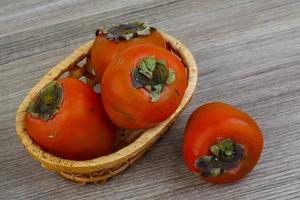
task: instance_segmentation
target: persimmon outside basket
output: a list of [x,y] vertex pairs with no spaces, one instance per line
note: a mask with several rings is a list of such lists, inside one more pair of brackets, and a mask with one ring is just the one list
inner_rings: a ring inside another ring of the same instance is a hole
[[84,183],[95,182],[105,183],[109,178],[117,175],[128,167],[142,156],[166,131],[173,123],[179,114],[189,102],[196,87],[197,79],[197,68],[195,60],[187,47],[178,40],[168,34],[162,33],[168,45],[168,49],[179,56],[187,69],[188,79],[188,84],[183,98],[178,108],[168,119],[149,129],[143,130],[120,130],[118,142],[116,151],[108,155],[85,161],[78,161],[63,159],[44,151],[36,144],[32,140],[27,133],[23,123],[26,110],[32,100],[43,87],[51,81],[67,76],[86,81],[89,85],[94,86],[97,84],[91,65],[89,54],[93,41],[84,44],[77,49],[60,63],[51,69],[31,90],[19,106],[16,116],[16,130],[18,138],[25,148],[33,158],[40,162],[42,166],[51,171],[57,172],[66,178],[76,182]]

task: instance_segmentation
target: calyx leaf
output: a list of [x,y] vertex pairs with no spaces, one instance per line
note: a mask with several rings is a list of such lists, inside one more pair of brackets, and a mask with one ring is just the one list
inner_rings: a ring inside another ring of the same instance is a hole
[[218,176],[222,173],[226,173],[229,170],[237,166],[242,159],[243,159],[244,151],[243,147],[240,144],[234,143],[231,139],[227,138],[229,139],[224,139],[215,144],[210,147],[210,150],[213,155],[211,156],[204,156],[200,158],[195,161],[195,167],[196,167],[202,170],[202,171],[201,175],[205,177],[209,177],[207,176],[214,177]]
[[166,83],[170,85],[175,81],[176,77],[174,70],[170,69],[169,70],[168,74],[168,78],[166,82]]
[[159,100],[160,96],[160,92],[161,93],[163,89],[163,85],[161,84],[157,84],[159,85],[154,85],[153,88],[155,90],[151,90],[150,96],[151,100],[151,102],[155,102]]
[[[130,23],[126,23],[114,25],[107,28],[104,28],[99,31],[100,32],[103,34],[106,39],[111,40],[117,41],[122,40],[129,40],[136,37],[148,35],[150,34],[152,29],[155,29],[142,22],[132,22]],[[96,34],[97,35],[100,33]]]
[[140,62],[139,72],[145,76],[150,79],[153,77],[153,71],[154,71],[156,66],[156,62],[155,58],[151,57],[147,57],[143,59]]
[[54,81],[53,81],[49,83],[37,94],[37,96],[34,101],[30,104],[27,110],[31,115],[33,117],[42,119],[46,121],[51,119],[55,116],[54,115],[58,113],[61,105],[63,101],[63,89],[61,85]]

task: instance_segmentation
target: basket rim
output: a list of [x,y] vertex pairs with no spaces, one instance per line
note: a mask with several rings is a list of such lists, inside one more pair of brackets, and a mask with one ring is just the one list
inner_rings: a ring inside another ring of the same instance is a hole
[[45,151],[41,148],[30,138],[25,129],[23,122],[26,110],[33,97],[37,94],[38,91],[51,81],[59,78],[62,70],[67,71],[66,62],[69,66],[73,62],[80,60],[83,56],[78,57],[79,52],[85,56],[87,55],[94,40],[92,40],[82,45],[74,51],[71,55],[67,57],[61,62],[50,70],[30,91],[19,106],[16,115],[16,120],[15,122],[17,135],[21,143],[32,156],[43,164],[53,166],[54,171],[65,171],[61,168],[72,168],[76,171],[81,168],[90,168],[89,171],[95,171],[95,169],[111,167],[118,163],[125,162],[139,153],[153,141],[154,141],[158,133],[163,132],[169,127],[168,125],[181,112],[188,103],[196,87],[198,76],[198,71],[196,62],[192,54],[187,47],[174,37],[162,32],[160,32],[173,49],[178,51],[185,66],[188,70],[188,84],[183,98],[180,104],[174,113],[167,119],[153,127],[148,129],[134,141],[125,147],[117,151],[107,155],[95,158],[95,159],[79,161],[64,159],[53,155]]

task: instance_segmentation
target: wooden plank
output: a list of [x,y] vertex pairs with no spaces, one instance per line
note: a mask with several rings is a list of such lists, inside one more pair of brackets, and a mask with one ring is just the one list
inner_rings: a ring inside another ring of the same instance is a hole
[[[12,1],[2,0],[0,4],[0,144],[0,199],[175,199],[300,199],[300,136],[299,132],[300,102],[300,2],[296,0],[265,0],[261,1],[241,0],[219,0],[157,1],[153,0],[141,1],[94,1],[65,0],[55,1],[25,0]],[[30,158],[19,143],[16,137],[14,127],[14,115],[18,105],[32,86],[51,68],[82,43],[91,39],[96,28],[101,25],[138,19],[145,20],[180,39],[190,48],[198,62],[200,74],[197,90],[190,104],[164,138],[159,141],[138,163],[130,168],[123,174],[111,180],[104,185],[88,185],[83,187],[62,179],[58,176],[46,171]],[[237,183],[225,186],[213,185],[200,181],[186,169],[182,160],[181,149],[184,126],[191,112],[200,105],[211,101],[222,101],[230,103],[246,111],[257,120],[264,133],[265,145],[261,160],[253,172],[243,180]]]

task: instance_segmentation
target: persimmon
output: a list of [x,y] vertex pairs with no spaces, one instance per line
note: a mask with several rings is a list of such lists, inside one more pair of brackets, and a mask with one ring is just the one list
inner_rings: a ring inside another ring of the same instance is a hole
[[24,121],[26,130],[31,138],[46,151],[52,154],[62,158],[74,160],[83,160],[92,159],[112,152],[114,143],[116,136],[116,128],[108,119],[102,105],[100,96],[96,94],[90,86],[76,79],[70,78],[66,78],[60,80],[51,82],[42,89],[33,100],[26,113]]
[[134,22],[132,23],[120,24],[112,26],[106,29],[97,30],[96,34],[96,38],[91,49],[91,59],[92,65],[96,75],[98,82],[100,83],[104,72],[113,59],[121,52],[127,48],[135,45],[142,44],[147,44],[156,45],[161,47],[166,48],[166,42],[162,36],[155,28],[151,27],[144,23],[138,22]]
[[227,183],[239,180],[248,174],[255,166],[261,154],[263,146],[263,136],[259,128],[254,120],[249,115],[234,107],[224,103],[216,102],[206,104],[195,110],[189,119],[185,129],[183,148],[184,159],[187,166],[191,171],[197,174],[206,181],[214,183]]
[[185,90],[187,86],[187,75],[185,67],[178,57],[166,49],[152,45],[138,45],[128,48],[118,55],[108,67],[104,74],[101,84],[103,105],[109,117],[113,123],[122,128],[129,129],[138,129],[149,128],[166,119],[177,109],[184,95]]

